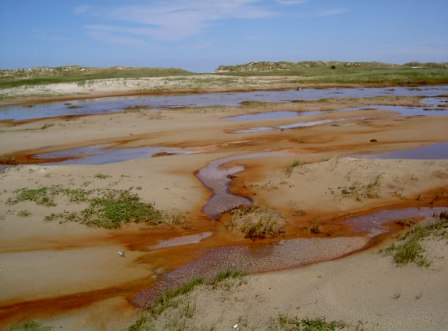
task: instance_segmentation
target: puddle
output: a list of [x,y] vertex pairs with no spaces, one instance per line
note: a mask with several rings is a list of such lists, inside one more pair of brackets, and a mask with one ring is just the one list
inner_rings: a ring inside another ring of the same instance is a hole
[[235,134],[248,133],[261,132],[280,131],[304,127],[310,127],[324,124],[341,122],[350,120],[351,121],[360,120],[364,120],[368,117],[353,117],[355,118],[344,119],[346,118],[338,119],[334,119],[336,120],[330,119],[313,121],[303,122],[299,122],[286,125],[271,127],[259,127],[242,130],[235,131],[231,133]]
[[265,112],[261,113],[249,114],[242,115],[230,117],[225,118],[225,120],[230,121],[244,121],[257,120],[272,119],[287,118],[294,117],[309,116],[316,115],[322,113],[321,111],[302,112],[286,111],[276,111],[278,112],[272,111],[274,112]]
[[6,169],[10,167],[11,166],[3,165],[0,164],[0,173],[3,173]]
[[448,142],[441,142],[419,147],[403,150],[392,151],[390,152],[378,154],[369,154],[355,155],[353,156],[359,158],[378,159],[416,159],[421,160],[444,159],[448,159]]
[[229,189],[229,186],[231,182],[232,178],[230,177],[246,169],[242,166],[236,166],[229,168],[223,168],[222,166],[227,163],[234,161],[279,156],[287,154],[284,152],[266,152],[262,153],[257,153],[232,156],[210,162],[207,166],[199,170],[196,176],[204,185],[212,191],[212,195],[203,208],[203,212],[215,220],[219,215],[228,210],[242,206],[252,206],[252,200],[248,198],[232,194]]
[[288,240],[283,240],[276,243],[241,246],[235,246],[215,248],[207,251],[194,261],[186,265],[164,275],[155,287],[141,292],[134,296],[131,302],[140,307],[146,307],[156,300],[165,291],[181,285],[198,277],[202,277],[206,280],[210,279],[223,270],[237,270],[247,273],[256,273],[301,267],[310,264],[338,258],[362,249],[366,246],[371,238],[388,231],[385,224],[391,221],[423,217],[426,222],[430,221],[433,215],[438,214],[447,207],[424,208],[410,208],[399,210],[386,210],[363,216],[352,218],[345,221],[347,225],[352,225],[355,231],[367,232],[367,237],[310,238],[303,238]]
[[430,97],[422,99],[421,103],[426,104],[435,107],[448,107],[448,97]]
[[[187,149],[159,147],[144,147],[136,148],[114,149],[107,149],[112,145],[95,145],[86,147],[55,152],[39,154],[36,155],[32,158],[39,159],[46,159],[49,164],[67,165],[86,164],[94,165],[121,162],[131,160],[150,158],[159,153],[176,154],[190,154],[194,151]],[[52,163],[51,159],[60,159],[63,158],[71,158],[64,161]]]
[[409,117],[416,116],[448,116],[448,112],[441,110],[430,110],[425,107],[418,107],[396,106],[372,105],[371,106],[357,107],[341,110],[344,111],[365,110],[369,109],[382,110],[386,110],[398,112],[400,114],[397,116],[411,116]]
[[[300,113],[283,111],[279,112],[270,112],[242,115],[226,118],[226,120],[235,121],[244,121],[268,119],[272,119],[287,118],[299,116],[306,119],[308,117],[316,115],[330,114],[353,111],[368,110],[385,110],[394,111],[400,114],[396,116],[448,116],[448,111],[438,110],[435,108],[432,111],[425,107],[388,106],[380,105],[368,105],[370,106],[355,107],[332,111],[313,111]],[[231,132],[235,134],[260,132],[279,131],[304,127],[308,127],[336,122],[352,120],[362,120],[376,117],[354,117],[356,118],[330,120],[330,119],[305,122],[299,122],[281,126],[269,127],[257,127]],[[434,99],[427,103],[437,107],[440,103],[440,98],[426,98],[423,100],[430,99]]]
[[428,218],[439,214],[448,208],[446,207],[438,207],[434,208],[426,207],[420,208],[412,208],[397,210],[383,210],[372,214],[356,217],[345,221],[344,223],[353,226],[355,231],[364,232],[368,232],[368,237],[372,237],[387,232],[388,230],[386,223],[396,220],[401,220],[421,217]]
[[166,240],[162,240],[157,244],[152,246],[148,246],[147,249],[152,250],[156,249],[172,247],[179,246],[194,244],[201,242],[204,239],[209,237],[214,233],[210,232],[204,232],[198,234],[183,236],[173,238]]
[[356,88],[306,89],[300,91],[294,90],[282,91],[246,92],[218,93],[211,93],[180,95],[124,97],[119,97],[72,101],[69,105],[63,102],[56,102],[32,105],[32,107],[22,106],[0,106],[0,120],[10,120],[14,121],[74,115],[102,114],[106,113],[123,112],[125,108],[140,106],[146,106],[150,108],[173,108],[189,106],[238,106],[241,102],[248,101],[275,102],[301,100],[317,100],[327,98],[354,98],[384,96],[422,96],[435,97],[439,95],[448,93],[448,86],[428,86],[417,89],[397,87],[392,92],[387,88],[365,88],[361,90]]

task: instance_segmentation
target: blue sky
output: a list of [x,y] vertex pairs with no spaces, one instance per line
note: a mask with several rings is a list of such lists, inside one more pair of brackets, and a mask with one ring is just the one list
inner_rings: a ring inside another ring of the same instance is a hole
[[211,72],[220,64],[238,64],[253,61],[302,61],[306,60],[377,61],[402,63],[414,60],[428,62],[448,61],[448,0],[208,0],[0,0],[0,68],[15,68],[77,64],[85,66],[112,66],[116,65],[160,67],[179,67],[198,72]]

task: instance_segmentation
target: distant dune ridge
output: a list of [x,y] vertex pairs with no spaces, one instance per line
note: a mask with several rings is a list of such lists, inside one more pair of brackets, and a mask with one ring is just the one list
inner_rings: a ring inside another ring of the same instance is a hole
[[328,87],[366,87],[440,85],[448,84],[448,62],[436,63],[411,62],[404,64],[391,64],[379,62],[347,62],[333,61],[273,62],[263,61],[237,65],[221,65],[212,73],[196,73],[178,68],[157,68],[117,66],[111,67],[85,67],[77,65],[54,67],[39,67],[23,69],[0,70],[0,104],[23,103],[32,100],[66,99],[109,96],[148,94],[193,93],[291,89],[313,87],[321,88]]
[[279,62],[259,61],[261,62],[250,62],[245,64],[235,65],[220,65],[215,71],[216,73],[231,72],[255,72],[278,71],[295,71],[303,69],[316,68],[324,68],[326,67],[331,69],[342,68],[363,68],[367,69],[392,68],[431,68],[448,69],[448,62],[436,63],[431,62],[429,63],[411,62],[403,64],[404,65],[379,62],[359,62],[323,61],[312,61],[290,62],[281,61]]

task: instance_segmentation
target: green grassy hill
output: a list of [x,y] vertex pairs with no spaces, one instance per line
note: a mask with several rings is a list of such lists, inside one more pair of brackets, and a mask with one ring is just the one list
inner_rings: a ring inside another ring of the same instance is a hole
[[443,84],[448,83],[448,62],[438,63],[426,63],[412,62],[401,65],[378,62],[345,62],[333,61],[325,62],[321,61],[287,62],[267,62],[251,62],[246,64],[227,66],[221,65],[214,72],[220,74],[242,76],[298,76],[303,83],[344,83],[349,84],[353,83],[394,84]]
[[35,85],[66,82],[79,82],[94,79],[121,78],[163,77],[168,76],[180,76],[191,75],[192,73],[183,69],[171,68],[159,68],[119,67],[121,66],[103,68],[87,67],[72,65],[73,66],[50,67],[38,67],[26,69],[22,69],[0,70],[0,88],[15,87],[25,85]]

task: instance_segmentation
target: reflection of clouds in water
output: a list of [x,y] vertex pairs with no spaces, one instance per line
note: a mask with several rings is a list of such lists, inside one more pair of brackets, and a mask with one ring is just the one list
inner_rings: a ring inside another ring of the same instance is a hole
[[[269,119],[274,119],[294,117],[298,116],[300,113],[301,118],[305,118],[316,115],[321,115],[331,113],[333,114],[343,112],[369,110],[386,110],[398,112],[400,116],[448,116],[446,111],[439,109],[427,109],[427,107],[390,106],[380,105],[369,105],[367,106],[348,108],[340,110],[328,111],[315,111],[299,113],[297,112],[269,112],[236,116],[227,118],[226,120],[235,121],[243,121]],[[235,134],[245,133],[278,131],[303,127],[307,127],[324,124],[345,121],[352,121],[368,119],[368,117],[352,117],[354,118],[338,119],[327,119],[315,121],[293,123],[288,125],[272,127],[258,127],[235,131]],[[431,102],[427,103],[437,108],[443,98],[431,98]]]
[[372,154],[354,155],[353,157],[373,159],[417,159],[421,160],[444,159],[448,159],[448,142],[443,142],[439,143],[430,144],[425,146],[408,149],[404,150],[398,150],[384,153],[376,154]]
[[37,155],[36,158],[42,159],[46,159],[70,157],[81,157],[79,158],[59,162],[56,164],[72,164],[104,164],[120,162],[131,160],[150,158],[159,153],[178,154],[190,154],[193,152],[188,149],[173,148],[157,147],[148,147],[119,149],[106,149],[109,145],[97,145],[57,152],[47,153]]
[[448,86],[441,86],[433,87],[429,86],[416,89],[397,87],[392,92],[385,88],[365,88],[361,90],[354,88],[324,89],[305,89],[301,91],[292,90],[286,91],[247,92],[223,93],[213,93],[136,97],[119,97],[90,100],[79,100],[70,103],[81,108],[69,108],[61,102],[56,102],[34,105],[30,108],[25,106],[0,106],[0,120],[18,120],[33,119],[58,116],[95,114],[121,112],[128,107],[144,105],[149,107],[170,108],[189,106],[238,106],[241,102],[248,101],[275,102],[302,100],[308,101],[329,98],[356,98],[382,96],[424,96],[433,97],[448,93]]

